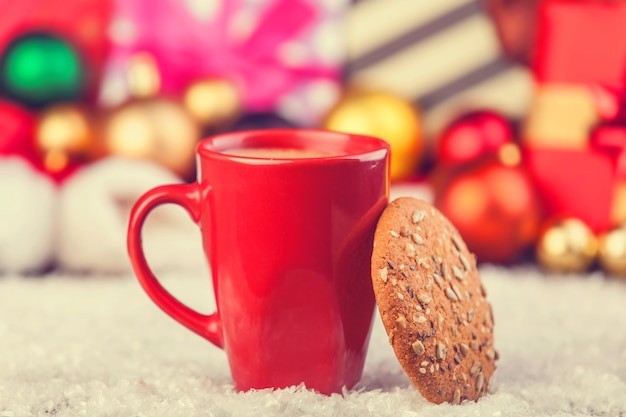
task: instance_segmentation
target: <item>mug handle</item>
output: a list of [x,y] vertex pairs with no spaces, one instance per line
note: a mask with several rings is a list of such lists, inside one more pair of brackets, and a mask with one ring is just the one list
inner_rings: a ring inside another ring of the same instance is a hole
[[149,267],[143,251],[141,232],[145,221],[150,212],[158,206],[164,204],[175,204],[184,208],[195,223],[199,223],[201,211],[202,193],[198,183],[159,186],[146,192],[135,204],[131,212],[127,238],[127,248],[134,271],[143,289],[158,307],[175,320],[192,331],[205,338],[218,347],[223,348],[223,337],[221,321],[218,312],[208,315],[201,314],[182,303],[177,299],[162,286]]

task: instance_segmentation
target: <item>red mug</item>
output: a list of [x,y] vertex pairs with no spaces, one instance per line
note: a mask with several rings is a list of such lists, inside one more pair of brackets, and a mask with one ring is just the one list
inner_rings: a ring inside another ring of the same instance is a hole
[[[370,276],[370,260],[376,223],[388,200],[389,182],[389,145],[377,138],[318,130],[285,129],[235,132],[215,136],[201,141],[198,146],[198,179],[195,183],[161,186],[147,192],[136,203],[131,214],[128,235],[128,250],[135,273],[147,294],[162,310],[187,328],[225,350],[236,390],[280,388],[301,384],[326,395],[354,387],[361,377],[370,334],[375,303]],[[216,311],[209,315],[201,314],[181,303],[162,286],[149,268],[142,249],[141,230],[147,216],[155,207],[167,203],[181,205],[199,226],[213,281]]]

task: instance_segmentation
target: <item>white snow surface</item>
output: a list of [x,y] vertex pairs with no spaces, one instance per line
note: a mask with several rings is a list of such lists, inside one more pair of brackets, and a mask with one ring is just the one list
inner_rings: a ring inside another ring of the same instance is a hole
[[[238,394],[234,389],[224,352],[174,322],[151,303],[132,275],[74,276],[50,275],[39,277],[4,276],[0,281],[0,417],[43,416],[359,416],[626,416],[626,283],[610,280],[598,274],[561,277],[545,275],[533,266],[510,268],[483,266],[480,271],[494,309],[496,346],[500,356],[491,394],[478,401],[457,406],[429,404],[410,383],[395,357],[377,314],[363,377],[358,386],[342,395],[325,396],[297,387],[278,391],[262,390]],[[207,271],[173,271],[161,272],[161,280],[167,288],[191,306],[205,312],[212,311],[214,303]]]

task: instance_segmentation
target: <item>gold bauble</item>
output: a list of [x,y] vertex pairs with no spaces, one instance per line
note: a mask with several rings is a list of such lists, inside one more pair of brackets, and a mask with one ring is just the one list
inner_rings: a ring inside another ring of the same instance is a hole
[[86,111],[77,105],[69,104],[60,104],[43,111],[40,116],[36,127],[35,138],[36,146],[42,155],[44,167],[50,172],[55,173],[63,171],[73,162],[83,162],[95,157],[97,152],[94,146],[94,140],[92,122]]
[[538,240],[536,250],[537,259],[542,266],[549,271],[566,273],[581,272],[586,271],[592,264],[597,254],[598,248],[598,242],[595,236],[588,226],[580,220],[575,218],[567,218],[550,222],[543,229]]
[[140,52],[135,54],[130,58],[128,68],[126,75],[129,92],[132,97],[139,98],[151,97],[156,96],[160,89],[161,85],[160,73],[155,59],[150,53],[144,52]]
[[503,145],[498,149],[497,153],[497,157],[499,162],[506,166],[512,167],[519,166],[522,161],[522,156],[521,151],[518,145],[514,143],[508,143]]
[[622,224],[622,225],[606,233],[600,237],[599,244],[598,258],[600,265],[608,274],[621,277],[626,279],[626,224]]
[[358,91],[354,90],[346,93],[328,114],[323,123],[324,128],[341,132],[367,135],[381,138],[388,142],[391,148],[391,180],[398,180],[410,176],[417,168],[424,149],[423,139],[421,133],[421,123],[420,116],[416,108],[409,102],[397,96],[388,93],[377,91]]
[[103,129],[103,138],[106,149],[113,154],[150,160],[158,163],[184,178],[192,176],[196,143],[200,140],[200,129],[193,119],[181,105],[174,101],[164,98],[148,98],[129,102],[113,111],[106,119]]
[[231,123],[239,116],[241,109],[241,100],[237,89],[234,84],[225,79],[217,78],[208,78],[193,82],[185,91],[183,98],[183,104],[187,110],[196,120],[202,126],[208,128],[221,127]]

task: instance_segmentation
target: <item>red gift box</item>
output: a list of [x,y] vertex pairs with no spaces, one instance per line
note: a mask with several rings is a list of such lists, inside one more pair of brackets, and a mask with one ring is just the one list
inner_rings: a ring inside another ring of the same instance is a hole
[[537,40],[532,68],[537,81],[541,83],[549,82],[570,83],[590,83],[620,90],[626,87],[626,1],[614,1],[544,0],[539,11]]
[[574,217],[583,221],[595,232],[604,231],[611,227],[611,209],[617,182],[615,166],[616,158],[612,153],[600,148],[592,148],[591,146],[587,149],[570,149],[526,147],[524,151],[524,162],[537,191],[544,205],[545,213],[548,217]]

